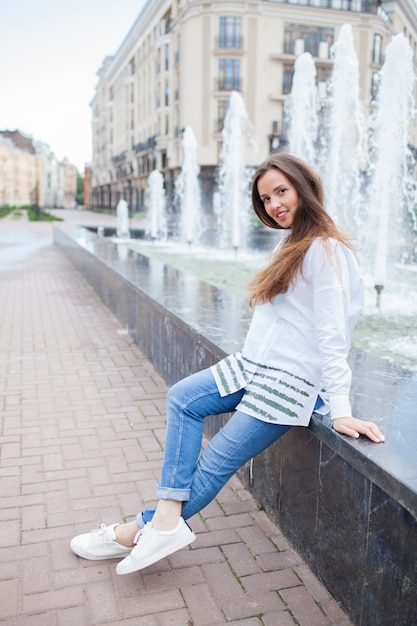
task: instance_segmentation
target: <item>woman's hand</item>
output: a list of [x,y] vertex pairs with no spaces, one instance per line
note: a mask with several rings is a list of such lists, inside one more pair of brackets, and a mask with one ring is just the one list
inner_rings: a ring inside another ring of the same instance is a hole
[[372,442],[381,443],[385,441],[385,438],[379,429],[377,425],[372,422],[362,420],[352,417],[340,417],[332,420],[333,426],[336,431],[354,438],[358,438],[361,434],[367,436]]

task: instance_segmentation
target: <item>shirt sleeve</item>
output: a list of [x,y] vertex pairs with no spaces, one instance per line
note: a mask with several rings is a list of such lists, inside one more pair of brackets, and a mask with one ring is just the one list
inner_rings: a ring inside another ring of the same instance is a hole
[[349,397],[351,382],[351,371],[347,361],[350,348],[349,313],[350,289],[350,282],[349,269],[346,257],[341,248],[343,244],[332,239],[314,241],[309,250],[309,271],[313,292],[314,322],[315,332],[318,343],[322,367],[323,384],[329,403],[331,418],[348,417],[352,415]]

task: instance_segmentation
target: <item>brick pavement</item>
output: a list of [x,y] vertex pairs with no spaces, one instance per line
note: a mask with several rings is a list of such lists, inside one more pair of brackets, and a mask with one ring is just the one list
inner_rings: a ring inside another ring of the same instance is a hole
[[[58,248],[52,246],[52,226],[7,218],[0,220],[0,494],[0,623],[9,626],[91,626],[95,625],[154,626],[216,626],[228,623],[243,626],[300,626],[349,625],[348,619],[281,534],[234,477],[215,501],[190,522],[199,538],[189,547],[136,574],[120,577],[115,574],[115,561],[92,562],[78,558],[68,549],[71,536],[112,521],[132,520],[138,510],[153,503],[162,460],[165,422],[164,410],[166,385],[119,323]],[[87,214],[75,218],[92,224]]]

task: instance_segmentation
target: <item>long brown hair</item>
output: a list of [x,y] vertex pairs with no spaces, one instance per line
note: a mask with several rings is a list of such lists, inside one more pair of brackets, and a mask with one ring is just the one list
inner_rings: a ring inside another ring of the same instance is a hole
[[312,241],[316,238],[328,239],[334,238],[351,248],[351,238],[341,232],[326,211],[324,205],[324,196],[322,184],[319,177],[311,167],[293,155],[282,153],[274,153],[265,162],[260,165],[255,174],[252,185],[252,200],[254,211],[264,224],[275,229],[282,229],[267,213],[258,191],[258,181],[269,169],[276,169],[286,176],[295,188],[299,198],[299,204],[292,223],[291,232],[269,265],[257,274],[249,285],[251,306],[270,301],[278,294],[286,293],[290,285],[294,283],[297,274],[301,273],[303,261]]

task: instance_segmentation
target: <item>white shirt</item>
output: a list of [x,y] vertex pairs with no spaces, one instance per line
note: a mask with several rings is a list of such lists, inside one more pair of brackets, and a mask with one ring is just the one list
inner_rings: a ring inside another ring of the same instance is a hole
[[271,302],[256,306],[249,330],[242,351],[226,358],[212,368],[218,389],[222,396],[244,388],[245,392],[237,409],[259,419],[280,424],[295,425],[308,425],[318,393],[329,407],[332,418],[352,416],[349,395],[351,380],[351,371],[347,363],[350,346],[350,334],[359,317],[363,307],[364,293],[363,281],[353,254],[345,245],[334,239],[315,239],[306,254],[301,272],[285,294],[279,294]]

